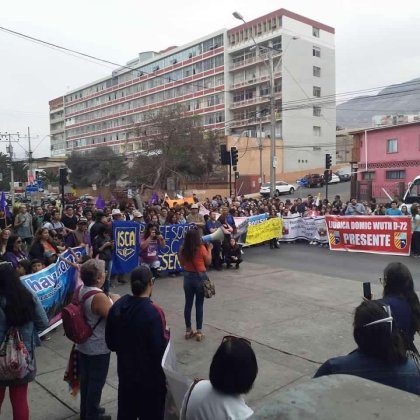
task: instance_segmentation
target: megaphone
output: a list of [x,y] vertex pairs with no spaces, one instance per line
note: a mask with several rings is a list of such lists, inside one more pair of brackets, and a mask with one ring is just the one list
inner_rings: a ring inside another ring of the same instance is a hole
[[219,227],[216,231],[210,234],[202,236],[201,240],[202,240],[203,243],[207,243],[213,241],[223,241],[224,237],[224,233],[222,229],[222,228]]

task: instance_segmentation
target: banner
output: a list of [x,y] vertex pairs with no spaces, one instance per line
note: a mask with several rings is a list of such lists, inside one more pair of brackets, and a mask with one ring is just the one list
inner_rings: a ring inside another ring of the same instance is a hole
[[[77,282],[78,274],[77,270],[62,260],[58,260],[55,264],[52,264],[39,272],[21,277],[21,280],[28,289],[36,294],[48,316],[50,326],[54,324],[61,319],[61,309],[70,303]],[[72,249],[78,258],[86,253],[85,246]],[[60,255],[67,260],[72,262],[76,262],[72,254],[67,250]]]
[[278,217],[268,219],[254,219],[254,225],[249,220],[248,228],[246,236],[246,245],[252,245],[261,243],[274,238],[278,238],[282,236],[282,219]]
[[326,216],[330,249],[332,250],[400,255],[410,255],[411,233],[411,218],[406,216]]
[[140,228],[139,223],[131,221],[112,221],[112,236],[114,243],[112,251],[112,275],[117,274],[122,274],[130,272],[139,265],[139,254],[140,250],[139,243]]
[[241,244],[242,245],[246,243],[246,237],[248,226],[248,217],[234,217],[235,224],[236,228],[236,233],[232,236],[236,239],[237,243]]
[[318,216],[313,218],[309,217],[302,217],[298,214],[295,214],[283,217],[283,235],[279,240],[285,242],[301,239],[309,241],[316,241],[322,244],[328,244],[328,239],[326,221],[324,216]]

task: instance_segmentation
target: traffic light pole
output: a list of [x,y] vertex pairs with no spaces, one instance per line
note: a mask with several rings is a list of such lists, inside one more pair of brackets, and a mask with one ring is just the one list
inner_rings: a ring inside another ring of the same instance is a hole
[[229,164],[229,197],[233,196],[232,195],[232,166],[233,165]]

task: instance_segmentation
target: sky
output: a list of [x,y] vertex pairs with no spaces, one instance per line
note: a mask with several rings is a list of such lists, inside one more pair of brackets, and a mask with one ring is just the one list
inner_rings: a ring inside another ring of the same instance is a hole
[[[73,0],[69,2],[46,0],[22,0],[18,2],[4,1],[1,8],[0,26],[18,32],[123,65],[143,51],[160,51],[172,45],[179,46],[223,28],[232,28],[240,23],[231,14],[236,10],[248,21],[275,10],[283,8],[334,27],[336,31],[336,93],[358,91],[402,82],[420,77],[420,50],[418,41],[420,37],[420,2],[413,0],[401,0],[397,3],[390,0],[285,0],[277,2],[272,0],[187,0],[150,2],[129,0]],[[9,34],[0,30],[0,56],[2,60],[0,71],[0,133],[21,133],[22,139],[13,146],[17,157],[24,157],[28,149],[27,130],[30,126],[34,157],[49,156],[49,101],[83,85],[110,74],[115,67],[73,56]],[[5,143],[0,141],[0,151],[5,152]]]

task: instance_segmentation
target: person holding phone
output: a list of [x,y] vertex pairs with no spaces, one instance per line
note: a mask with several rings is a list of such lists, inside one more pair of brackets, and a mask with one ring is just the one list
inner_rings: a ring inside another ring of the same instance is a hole
[[165,246],[165,241],[159,230],[158,226],[150,223],[146,227],[140,241],[140,260],[141,264],[149,267],[154,277],[159,277],[159,272],[158,270],[160,266],[159,256],[158,255],[159,249]]
[[345,211],[345,215],[348,216],[352,216],[365,215],[366,213],[365,207],[361,203],[357,203],[357,202],[356,198],[352,198]]

